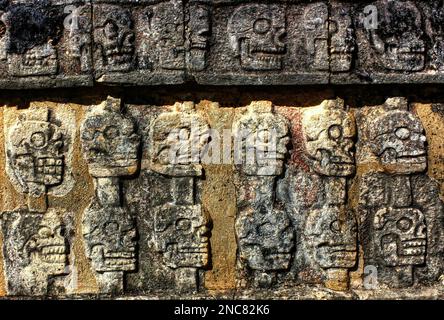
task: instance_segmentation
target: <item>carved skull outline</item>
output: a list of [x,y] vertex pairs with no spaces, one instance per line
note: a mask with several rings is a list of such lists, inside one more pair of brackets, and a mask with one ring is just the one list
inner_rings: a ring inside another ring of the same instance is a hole
[[368,30],[368,34],[370,42],[382,66],[388,70],[417,72],[423,70],[425,66],[425,43],[423,39],[422,23],[422,19],[420,11],[412,1],[379,1],[375,3],[378,10],[379,21],[377,30]]
[[423,172],[427,166],[426,138],[424,134],[424,129],[418,117],[407,111],[403,110],[391,110],[376,118],[369,124],[369,141],[371,150],[379,159],[384,168],[390,172],[402,174],[407,173]]
[[303,113],[302,122],[305,144],[305,155],[313,170],[320,175],[331,176],[350,176],[355,172],[354,147],[354,138],[356,134],[356,129],[353,117],[347,112],[343,110],[343,101],[329,100],[331,101],[325,101],[319,106],[308,109]]
[[39,224],[38,230],[26,243],[24,248],[31,261],[31,265],[35,264],[45,272],[52,275],[65,274],[65,268],[68,263],[68,256],[69,250],[65,232],[65,226],[59,217],[56,211],[49,209],[43,216]]
[[188,66],[191,70],[200,71],[204,70],[207,64],[206,57],[210,44],[211,28],[211,11],[209,5],[197,2],[190,2],[187,14],[186,34],[187,38],[187,62]]
[[137,234],[135,219],[121,207],[110,207],[100,208],[91,207],[85,213],[83,224],[83,233],[86,243],[86,247],[87,256],[92,262],[94,269],[98,272],[133,271],[136,269],[137,259],[137,244],[136,240]]
[[129,9],[124,9],[115,5],[100,5],[100,14],[96,15],[94,35],[94,40],[97,52],[99,53],[99,57],[98,61],[101,61],[101,67],[111,72],[122,72],[132,69],[135,59],[135,35],[132,15]]
[[172,108],[171,112],[165,112],[159,115],[152,123],[150,129],[150,167],[152,171],[171,176],[198,176],[202,175],[201,156],[204,146],[209,142],[209,126],[205,119],[198,113],[194,110],[194,103],[190,102],[176,103]]
[[160,64],[161,68],[168,70],[182,70],[185,66],[185,50],[184,27],[183,6],[181,0],[171,0],[171,1],[159,3],[149,8],[148,14],[149,14],[151,36],[157,49],[157,58]]
[[313,246],[315,252],[313,252],[315,261],[324,269],[336,268],[349,269],[355,267],[357,260],[357,223],[353,211],[343,206],[329,206],[327,205],[322,208],[313,210],[309,213],[306,225],[306,234]]
[[90,55],[91,51],[90,46],[92,42],[91,39],[90,33],[92,25],[89,15],[90,11],[90,6],[86,5],[85,6],[75,7],[72,10],[71,15],[71,19],[69,23],[70,27],[66,32],[68,33],[68,39],[70,51],[69,54],[80,61],[80,67],[81,71],[85,72],[90,70],[91,66],[91,62]]
[[285,6],[264,4],[247,4],[237,8],[230,18],[228,25],[229,42],[234,52],[236,57],[240,57],[240,61],[242,68],[246,70],[259,71],[279,70],[282,68],[283,58],[286,53],[286,46],[284,39],[286,32],[286,27]]
[[318,70],[322,70],[329,71],[329,53],[328,55],[329,46],[328,42],[329,36],[329,14],[327,5],[324,3],[316,3],[308,6],[303,16],[304,26],[306,37],[306,49],[310,55],[312,55],[314,59],[313,63],[313,67]]
[[209,241],[211,224],[210,219],[203,211],[200,205],[186,205],[165,204],[165,205],[154,208],[154,235],[155,247],[157,251],[162,253],[166,264],[173,269],[185,267],[198,268],[204,268],[208,266],[209,262],[210,245]]
[[242,262],[244,260],[250,269],[264,271],[276,271],[287,270],[290,266],[294,244],[294,234],[291,222],[287,215],[283,210],[273,209],[267,212],[256,212],[252,209],[247,209],[247,211],[241,212],[236,219],[235,226],[239,250],[239,256]]
[[242,169],[247,175],[268,176],[280,175],[283,171],[285,158],[288,152],[287,145],[290,141],[289,132],[289,123],[286,118],[279,114],[273,113],[273,108],[271,103],[263,101],[259,101],[249,105],[245,114],[237,121],[233,125],[233,131],[237,148],[241,147],[241,163]]
[[333,72],[345,72],[350,71],[353,61],[354,53],[356,50],[356,39],[352,19],[349,13],[341,9],[330,21],[329,26],[329,33],[331,38],[330,53],[330,70]]
[[420,265],[425,264],[427,243],[427,231],[425,215],[419,209],[413,208],[382,208],[376,212],[373,222],[375,233],[375,244],[378,255],[383,261],[386,266],[409,266]]
[[9,131],[8,157],[14,174],[25,193],[30,193],[34,196],[40,196],[46,192],[47,187],[55,186],[61,184],[63,180],[64,158],[63,152],[64,136],[64,131],[56,125],[48,121],[49,113],[48,109],[42,109],[35,112],[32,110],[20,116],[19,120]]
[[88,163],[90,173],[96,177],[104,177],[130,175],[136,171],[138,166],[138,154],[140,142],[140,136],[136,133],[135,126],[132,120],[121,113],[121,103],[120,99],[108,97],[106,101],[91,110],[85,119],[81,126],[81,135],[82,149],[84,156]]

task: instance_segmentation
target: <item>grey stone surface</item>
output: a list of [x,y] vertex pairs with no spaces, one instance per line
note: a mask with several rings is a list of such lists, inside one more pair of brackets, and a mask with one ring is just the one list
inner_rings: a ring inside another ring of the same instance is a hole
[[365,263],[377,265],[378,269],[378,282],[393,287],[407,287],[419,283],[430,283],[437,280],[442,273],[443,263],[443,230],[443,204],[439,197],[437,186],[424,172],[427,166],[426,140],[422,124],[414,114],[408,111],[407,101],[403,98],[391,98],[384,103],[382,114],[363,124],[365,135],[365,143],[369,144],[371,152],[377,157],[383,168],[383,172],[370,172],[362,177],[359,200],[361,225],[360,230]]
[[137,232],[135,219],[123,204],[120,195],[119,177],[132,175],[138,169],[138,151],[140,143],[140,136],[135,133],[134,123],[128,118],[121,114],[121,100],[110,97],[100,105],[92,107],[81,126],[81,134],[83,154],[88,163],[88,169],[94,180],[96,196],[85,211],[83,219],[83,234],[86,244],[86,255],[90,260],[96,273],[96,277],[101,293],[122,293],[124,289],[124,273],[135,271],[137,267],[137,244],[136,240]]
[[[240,287],[269,287],[275,285],[280,272],[284,272],[289,269],[294,247],[294,233],[292,225],[287,213],[275,204],[275,184],[276,176],[282,174],[289,140],[288,133],[288,121],[281,115],[273,114],[271,102],[257,101],[248,106],[246,112],[234,122],[233,127],[234,138],[238,142],[240,150],[239,155],[241,161],[235,163],[237,170],[236,184],[238,213],[235,224],[238,246],[238,280]],[[235,154],[237,148],[235,143]]]
[[442,5],[439,0],[359,1],[336,0],[324,1],[267,1],[151,0],[131,1],[117,0],[65,1],[47,0],[33,5],[32,1],[9,1],[0,7],[2,34],[0,38],[0,69],[3,75],[0,79],[0,88],[10,89],[91,86],[96,82],[112,85],[160,85],[193,82],[208,85],[255,85],[389,83],[443,83],[443,56]]
[[91,86],[93,82],[92,73],[91,40],[91,6],[89,1],[55,1],[4,1],[0,9],[2,32],[0,43],[0,68],[2,76],[0,80],[0,88],[15,89],[57,87]]

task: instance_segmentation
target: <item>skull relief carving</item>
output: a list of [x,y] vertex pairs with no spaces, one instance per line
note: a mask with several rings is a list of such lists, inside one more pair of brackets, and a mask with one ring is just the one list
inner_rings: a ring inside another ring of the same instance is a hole
[[421,14],[413,1],[378,1],[376,4],[378,10],[379,24],[376,30],[368,30],[370,42],[376,53],[382,66],[388,70],[401,71],[420,71],[424,69],[425,63],[425,43],[423,39],[422,22]]
[[136,132],[132,120],[123,116],[120,110],[121,106],[120,99],[116,99],[108,97],[107,101],[90,111],[81,127],[81,136],[83,153],[85,158],[88,162],[90,173],[96,177],[106,177],[126,175],[130,175],[136,171],[138,164],[138,151],[140,139]]
[[285,158],[287,154],[287,145],[290,139],[288,136],[288,122],[283,116],[272,113],[272,105],[268,102],[257,102],[247,106],[247,111],[233,126],[233,130],[237,144],[236,151],[242,150],[238,156],[242,157],[239,161],[242,165],[242,169],[245,174],[253,176],[271,176],[280,175],[283,170]]
[[134,46],[135,34],[133,28],[133,22],[131,12],[127,9],[123,9],[119,6],[107,5],[100,6],[101,12],[97,16],[96,24],[94,32],[94,38],[97,52],[99,53],[98,61],[101,62],[101,68],[114,72],[121,72],[130,70],[133,66],[135,58],[135,44]]
[[48,273],[54,275],[64,273],[65,266],[67,265],[67,259],[68,249],[65,237],[65,228],[57,214],[57,212],[53,210],[49,210],[43,217],[39,225],[38,231],[29,239],[25,245],[25,249],[31,260],[31,264],[37,264]]
[[[345,177],[353,174],[355,170],[354,152],[353,152],[355,132],[355,128],[354,119],[346,112],[342,110],[343,102],[331,101],[325,101],[319,106],[308,110],[304,112],[302,122],[304,133],[306,153],[306,157],[315,172],[321,175],[330,176],[340,176]],[[337,102],[340,104],[338,108]]]
[[62,152],[64,132],[56,125],[49,122],[49,110],[43,108],[38,110],[31,110],[26,114],[22,115],[18,122],[9,130],[8,157],[15,177],[23,191],[37,197],[45,193],[47,187],[58,185],[62,182],[63,178],[64,156]]
[[329,36],[329,22],[328,18],[329,14],[327,5],[323,3],[316,3],[309,6],[304,13],[304,23],[306,38],[306,49],[310,55],[312,55],[314,60],[313,67],[318,70],[322,70],[329,71],[329,52],[328,54],[329,46],[328,42]]
[[174,269],[181,268],[203,268],[207,266],[209,261],[209,244],[210,220],[202,210],[201,205],[180,205],[167,204],[155,208],[154,217],[154,237],[157,250],[163,254],[166,265]]
[[284,39],[286,32],[286,28],[285,7],[278,5],[256,4],[250,4],[238,7],[229,20],[228,31],[230,44],[237,57],[240,57],[241,67],[246,70],[266,71],[267,70],[279,70],[282,68],[283,58],[286,52],[286,46]]
[[194,104],[191,102],[177,103],[173,106],[172,112],[167,112],[163,113],[152,123],[150,131],[151,151],[151,161],[150,168],[154,171],[163,174],[173,176],[200,176],[202,173],[202,168],[200,164],[200,157],[202,149],[207,143],[209,138],[208,133],[209,127],[205,119],[194,110]]
[[356,220],[352,211],[343,207],[337,206],[327,206],[321,209],[316,209],[310,212],[306,225],[306,233],[313,243],[314,249],[314,257],[316,261],[322,269],[339,268],[349,269],[355,266],[357,258],[357,225]]
[[169,70],[182,70],[185,66],[185,47],[184,30],[183,7],[182,0],[172,0],[170,1],[162,2],[150,8],[149,15],[151,16],[150,21],[151,36],[157,49],[158,58],[161,68]]
[[199,3],[190,3],[188,10],[187,36],[188,46],[187,59],[188,67],[192,70],[200,71],[205,69],[206,65],[206,56],[209,45],[211,30],[211,13],[210,9],[207,5]]
[[241,213],[237,219],[235,226],[239,244],[239,253],[241,260],[245,261],[249,268],[263,272],[285,270],[289,268],[292,256],[292,252],[294,247],[294,237],[292,225],[288,217],[284,211],[274,209],[269,212],[253,212],[253,210]]
[[137,254],[136,249],[136,237],[137,233],[134,219],[122,208],[118,207],[100,208],[92,206],[85,213],[83,224],[84,227],[83,232],[87,246],[86,255],[91,259],[94,269],[98,272],[133,271],[136,269]]
[[373,120],[369,125],[369,133],[370,147],[373,153],[378,157],[385,169],[391,172],[402,173],[410,173],[421,172],[425,170],[427,165],[426,150],[425,144],[426,140],[423,127],[420,121],[416,116],[409,112],[404,110],[393,110],[387,112]]
[[393,267],[398,266],[408,266],[421,265],[425,263],[427,239],[427,228],[424,214],[419,209],[413,208],[382,208],[375,214],[373,223],[375,231],[377,251],[382,259],[385,265]]

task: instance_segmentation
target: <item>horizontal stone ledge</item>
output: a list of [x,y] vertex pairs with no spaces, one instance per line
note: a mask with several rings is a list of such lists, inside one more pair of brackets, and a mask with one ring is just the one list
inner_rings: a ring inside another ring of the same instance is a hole
[[443,9],[438,0],[430,1],[399,0],[355,1],[338,0],[322,1],[258,1],[150,0],[142,1],[99,0],[87,1],[73,0],[65,1],[50,0],[41,2],[29,1],[10,1],[0,7],[3,35],[0,41],[0,89],[14,89],[93,86],[95,82],[103,84],[148,85],[181,84],[192,82],[204,85],[295,85],[318,84],[428,83],[444,83],[444,50]]

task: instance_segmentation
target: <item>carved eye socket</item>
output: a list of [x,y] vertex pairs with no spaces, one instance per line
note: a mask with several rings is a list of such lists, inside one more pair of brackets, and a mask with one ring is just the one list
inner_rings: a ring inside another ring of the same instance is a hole
[[405,232],[406,231],[408,231],[413,225],[413,221],[411,219],[404,217],[400,219],[399,219],[396,224],[398,229]]
[[180,140],[189,140],[190,138],[190,132],[188,128],[182,128],[181,130],[180,128],[179,134],[179,136],[178,134]]
[[339,220],[335,220],[331,222],[330,227],[331,231],[332,231],[336,233],[340,233],[341,229]]
[[46,227],[43,227],[39,229],[38,234],[41,238],[50,238],[52,236],[52,232],[50,228]]
[[410,136],[410,130],[408,128],[402,127],[403,128],[398,128],[395,132],[396,137],[397,137],[402,140],[408,139]]
[[189,231],[191,228],[191,221],[188,219],[187,219],[181,218],[183,219],[178,219],[176,222],[176,229],[182,231]]
[[342,137],[343,132],[342,131],[342,127],[338,125],[332,125],[328,130],[329,137],[333,140],[336,140]]
[[107,22],[104,28],[104,32],[106,36],[110,39],[117,37],[118,33],[118,28],[116,24],[110,21],[108,22]]
[[108,126],[104,131],[104,136],[108,139],[113,139],[119,136],[119,129],[117,127],[113,126]]
[[261,19],[257,19],[254,23],[254,25],[253,27],[255,32],[259,34],[263,34],[269,31],[271,27],[271,22],[267,19],[263,18],[259,18]]
[[46,137],[44,133],[42,132],[36,132],[31,135],[31,143],[34,147],[38,148],[43,147],[46,143]]

